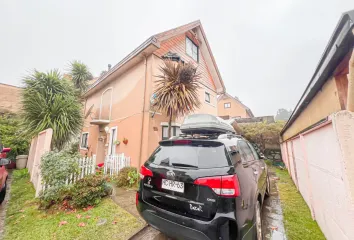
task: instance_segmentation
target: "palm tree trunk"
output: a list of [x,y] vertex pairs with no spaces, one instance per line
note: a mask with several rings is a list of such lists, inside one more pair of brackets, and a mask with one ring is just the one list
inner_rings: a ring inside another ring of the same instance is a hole
[[173,114],[171,113],[169,117],[171,118],[169,118],[168,127],[168,138],[172,137],[171,136],[171,127]]

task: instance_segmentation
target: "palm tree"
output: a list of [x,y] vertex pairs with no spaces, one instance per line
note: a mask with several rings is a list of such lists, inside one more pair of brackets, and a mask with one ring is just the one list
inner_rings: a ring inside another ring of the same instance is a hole
[[40,72],[35,70],[32,74],[24,78],[24,83],[25,87],[23,91],[22,101],[23,111],[22,115],[24,120],[23,124],[24,134],[31,137],[48,128],[52,128],[53,132],[52,147],[59,149],[60,151],[69,140],[80,132],[82,124],[82,104],[78,101],[77,92],[72,82],[62,77],[58,70],[54,70],[46,73]]
[[71,62],[70,63],[70,67],[69,65],[68,74],[70,75],[72,82],[73,80],[74,85],[80,92],[80,94],[84,93],[88,86],[87,82],[93,79],[93,77],[89,70],[89,68],[85,64],[80,61],[76,60],[75,60]]
[[200,107],[201,103],[199,99],[198,90],[200,88],[199,75],[193,65],[189,63],[185,64],[181,62],[174,62],[169,60],[165,60],[164,65],[160,67],[161,74],[157,76],[158,80],[155,81],[156,85],[156,89],[154,93],[156,97],[153,106],[158,111],[165,112],[169,116],[168,133],[168,137],[171,137],[171,125],[172,119],[178,117],[186,115]]

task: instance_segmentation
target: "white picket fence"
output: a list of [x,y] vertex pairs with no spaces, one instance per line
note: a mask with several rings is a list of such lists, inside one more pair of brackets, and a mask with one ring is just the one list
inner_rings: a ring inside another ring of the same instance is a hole
[[125,167],[129,167],[130,165],[130,157],[126,157],[123,152],[122,154],[110,155],[109,155],[105,157],[104,168],[104,174],[109,174],[110,176],[118,174],[121,169]]
[[[85,157],[77,159],[78,164],[79,168],[79,173],[77,174],[72,174],[66,179],[65,184],[68,185],[74,184],[77,181],[81,179],[87,175],[94,174],[95,174],[96,168],[96,155],[91,156],[93,157]],[[48,184],[44,183],[42,185],[42,190],[44,191],[50,187]]]
[[[77,181],[81,179],[87,175],[94,174],[95,174],[96,170],[96,155],[91,156],[93,157],[86,157],[80,158],[77,160],[79,167],[80,170],[78,174],[73,174],[69,177],[66,179],[65,184],[68,185],[74,184]],[[121,154],[111,155],[109,155],[105,157],[104,166],[104,174],[112,176],[113,175],[117,175],[121,169],[125,167],[130,166],[130,157],[126,157],[122,152]],[[42,190],[44,191],[51,187],[47,184],[43,183],[42,186]]]

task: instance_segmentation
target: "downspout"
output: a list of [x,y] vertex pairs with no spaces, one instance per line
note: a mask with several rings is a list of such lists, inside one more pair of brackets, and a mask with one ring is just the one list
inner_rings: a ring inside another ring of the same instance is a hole
[[349,66],[348,83],[348,88],[347,105],[347,110],[353,112],[354,112],[354,51],[352,51],[351,57],[349,61]]
[[147,76],[147,58],[145,54],[144,55],[144,63],[145,67],[144,76],[143,96],[143,100],[142,113],[141,121],[140,138],[140,148],[138,162],[138,168],[140,168],[141,164],[142,153],[143,145],[143,134],[144,126],[143,128],[144,123],[145,107],[145,99]]

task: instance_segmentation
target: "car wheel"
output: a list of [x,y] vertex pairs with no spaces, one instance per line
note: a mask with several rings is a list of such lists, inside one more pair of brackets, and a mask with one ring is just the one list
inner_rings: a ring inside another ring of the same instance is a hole
[[3,191],[0,192],[0,205],[1,205],[5,198],[6,192],[6,183],[3,190]]
[[267,175],[266,186],[266,196],[269,197],[270,195],[271,187],[271,183],[269,178]]
[[256,234],[257,238],[255,239],[260,240],[262,240],[263,239],[262,234],[262,228],[261,211],[260,203],[261,202],[257,201],[256,206],[255,213],[256,211]]

